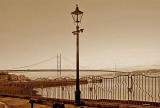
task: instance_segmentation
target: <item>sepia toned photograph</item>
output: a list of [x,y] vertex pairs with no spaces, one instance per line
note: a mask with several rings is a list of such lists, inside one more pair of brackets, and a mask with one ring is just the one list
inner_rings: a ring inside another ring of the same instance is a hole
[[0,0],[0,108],[160,108],[160,0]]

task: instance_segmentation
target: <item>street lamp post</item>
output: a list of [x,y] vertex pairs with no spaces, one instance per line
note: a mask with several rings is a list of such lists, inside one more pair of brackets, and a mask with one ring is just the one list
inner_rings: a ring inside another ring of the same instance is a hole
[[79,82],[79,34],[81,31],[82,33],[84,29],[80,29],[79,26],[79,22],[80,24],[83,14],[83,12],[79,10],[78,4],[77,6],[76,4],[76,8],[74,12],[71,12],[72,17],[74,21],[75,24],[76,22],[76,31],[71,32],[74,34],[72,35],[76,35],[76,50],[77,48],[76,55],[76,86],[75,97],[75,101],[77,105],[80,105],[80,95],[81,91],[80,93]]

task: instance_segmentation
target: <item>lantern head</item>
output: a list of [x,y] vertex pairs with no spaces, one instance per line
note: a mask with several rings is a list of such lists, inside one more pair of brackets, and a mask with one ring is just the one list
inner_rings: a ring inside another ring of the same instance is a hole
[[76,24],[80,23],[83,15],[83,12],[79,10],[78,4],[77,6],[76,4],[76,8],[74,12],[71,12],[72,17],[75,23],[78,23]]

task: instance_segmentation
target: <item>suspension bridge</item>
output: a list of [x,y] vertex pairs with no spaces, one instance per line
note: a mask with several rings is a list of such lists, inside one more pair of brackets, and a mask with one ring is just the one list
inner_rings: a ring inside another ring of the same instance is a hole
[[[48,72],[58,72],[56,71],[61,72],[61,71],[66,72],[73,72],[75,71],[74,66],[75,68],[75,63],[67,57],[66,56],[62,56],[60,53],[60,55],[54,56],[44,60],[31,64],[23,66],[15,67],[13,68],[0,70],[0,71],[4,71],[13,73],[14,71],[14,73],[19,72],[17,73],[22,72],[45,72],[43,71]],[[79,70],[82,72],[87,72],[85,71],[94,72],[96,71],[101,72],[113,73],[116,72],[123,72],[121,71],[112,70],[102,69],[90,69],[90,66],[84,66],[80,65],[80,68],[83,68]],[[52,68],[44,69],[45,68],[35,69],[36,68],[32,69],[32,68],[38,66],[38,65],[42,65],[48,62],[49,62],[52,61],[52,63],[54,62],[56,68]],[[68,64],[70,68],[63,69],[62,66],[63,62],[62,64],[62,61],[67,63],[67,66]]]

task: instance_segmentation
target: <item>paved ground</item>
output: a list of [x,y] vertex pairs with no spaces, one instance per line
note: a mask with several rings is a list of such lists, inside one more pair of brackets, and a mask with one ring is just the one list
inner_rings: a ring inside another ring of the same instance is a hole
[[[28,100],[16,98],[6,97],[0,97],[0,108],[30,108],[30,105]],[[146,106],[142,106],[130,105],[124,104],[104,103],[104,105],[108,105],[108,107],[102,107],[105,108],[156,108],[154,107]],[[77,107],[76,106],[67,104],[66,106],[65,104],[65,108],[101,108],[97,106],[98,107],[89,107],[85,106]],[[43,105],[34,104],[34,108],[52,108],[51,106],[47,106]],[[116,106],[117,105],[120,107],[114,107],[112,106]],[[92,104],[97,104],[95,103],[89,103]]]
[[[28,100],[24,99],[15,98],[7,97],[0,97],[0,108],[30,108],[30,105]],[[47,106],[43,105],[34,104],[34,108],[53,108],[51,106]],[[73,105],[65,105],[65,108],[79,108],[81,107],[77,107]],[[94,108],[92,107],[83,107],[86,108]]]
[[[28,100],[15,98],[6,97],[4,98],[5,97],[0,97],[0,102],[1,102],[5,103],[8,108],[30,108],[30,105]],[[35,104],[35,108],[50,108],[52,107],[48,107],[43,105],[39,105]],[[2,105],[0,108],[3,108]]]

